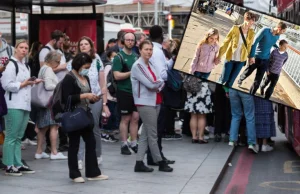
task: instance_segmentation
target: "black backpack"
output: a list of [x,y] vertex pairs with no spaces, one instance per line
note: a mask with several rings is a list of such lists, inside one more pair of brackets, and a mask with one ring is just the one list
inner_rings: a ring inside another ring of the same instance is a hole
[[[39,77],[38,76],[40,70],[40,66],[39,55],[40,52],[36,54],[36,55],[29,59],[28,64],[31,70],[31,76]],[[49,50],[50,51],[51,51],[50,47],[46,46],[44,46],[41,50],[45,48]]]
[[[17,61],[14,60],[10,58],[9,61],[10,61],[14,64],[16,72],[16,75],[18,75],[19,69],[17,62]],[[11,100],[12,96],[12,92],[9,92],[9,100]],[[29,66],[27,65],[29,64],[25,64],[27,69],[30,70]]]

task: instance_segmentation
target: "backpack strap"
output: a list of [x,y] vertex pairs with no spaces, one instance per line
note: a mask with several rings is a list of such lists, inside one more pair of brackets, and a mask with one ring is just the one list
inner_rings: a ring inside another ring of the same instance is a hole
[[[16,77],[19,71],[19,68],[17,62],[14,60],[10,58],[9,61],[10,61],[14,64],[16,72]],[[9,100],[13,99],[12,98],[12,92],[9,92]]]
[[9,44],[6,48],[6,50],[8,54],[9,58],[11,57],[13,53],[12,52],[12,48]]

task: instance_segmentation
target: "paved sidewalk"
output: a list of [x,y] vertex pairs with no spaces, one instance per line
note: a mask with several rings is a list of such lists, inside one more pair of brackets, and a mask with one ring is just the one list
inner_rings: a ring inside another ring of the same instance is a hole
[[120,143],[103,143],[103,164],[100,165],[102,172],[111,178],[106,181],[88,181],[84,184],[73,183],[68,177],[68,172],[67,161],[34,160],[35,146],[29,146],[23,153],[23,157],[37,174],[29,175],[24,175],[21,177],[12,177],[4,175],[4,171],[0,172],[0,193],[27,194],[33,194],[76,193],[95,194],[93,193],[110,194],[128,193],[127,194],[145,193],[149,194],[153,193],[158,194],[208,194],[214,185],[228,158],[232,152],[232,148],[224,143],[215,143],[211,139],[209,144],[204,145],[196,144],[192,144],[189,136],[180,141],[163,141],[164,153],[168,158],[176,160],[174,166],[174,172],[170,173],[159,172],[156,166],[153,173],[146,174],[144,173],[134,173],[135,155],[127,156],[120,155]]
[[[191,63],[196,51],[196,48],[200,40],[202,40],[204,36],[208,29],[214,27],[218,29],[220,34],[220,44],[221,44],[230,30],[236,18],[229,16],[222,11],[217,10],[214,18],[206,14],[205,15],[192,12],[184,36],[176,62],[174,68],[184,72],[189,73]],[[293,83],[290,79],[286,79],[282,76],[281,76],[276,86],[273,94],[270,99],[274,101],[288,106],[295,107],[300,107],[300,102],[297,97],[292,99],[288,96],[292,95],[285,90],[285,88],[289,87],[288,90],[292,90],[296,87],[292,87]],[[237,83],[240,74],[234,82],[233,88],[243,91],[248,93],[251,86],[254,81],[256,70],[243,83],[242,88],[238,88]],[[221,75],[225,59],[225,56],[223,56],[222,62],[218,65],[213,70],[208,80],[216,82],[218,81]],[[245,68],[244,66],[240,73],[241,74]],[[261,95],[257,92],[257,96]]]

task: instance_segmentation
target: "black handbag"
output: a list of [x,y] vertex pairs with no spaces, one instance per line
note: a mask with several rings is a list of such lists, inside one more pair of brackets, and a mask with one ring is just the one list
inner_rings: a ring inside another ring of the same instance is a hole
[[94,124],[93,116],[87,103],[87,112],[84,108],[80,107],[75,107],[75,109],[73,111],[71,108],[71,97],[69,97],[67,103],[66,110],[62,115],[61,126],[62,124],[62,130],[66,133],[87,129],[93,129],[94,125]]

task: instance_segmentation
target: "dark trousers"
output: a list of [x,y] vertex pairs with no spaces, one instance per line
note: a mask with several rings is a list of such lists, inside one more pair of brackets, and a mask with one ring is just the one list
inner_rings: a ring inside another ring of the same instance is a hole
[[96,143],[94,135],[93,130],[89,129],[85,129],[73,132],[72,132],[68,134],[69,138],[68,160],[69,172],[69,178],[74,179],[82,176],[78,168],[78,158],[77,156],[79,148],[80,141],[80,137],[82,137],[85,143],[86,148],[85,149],[85,167],[86,177],[90,178],[95,177],[96,177],[102,174],[98,166],[96,152]]
[[[68,145],[68,139],[66,133],[63,132],[61,128],[61,127],[58,128],[59,138],[59,147],[61,147],[65,145]],[[46,135],[46,141],[47,147],[51,147],[50,138],[50,130],[47,130]]]
[[[158,145],[161,155],[162,158],[164,158],[164,156],[162,152],[162,138],[165,128],[166,124],[165,121],[166,121],[164,117],[165,116],[165,112],[166,108],[162,103],[160,111],[158,118],[157,137],[158,135]],[[148,164],[150,161],[150,163],[154,162],[149,148],[148,146],[147,154],[147,158]]]
[[248,65],[246,69],[244,71],[240,77],[239,81],[237,82],[241,83],[243,81],[252,74],[255,69],[257,70],[254,82],[251,87],[250,90],[250,94],[256,95],[255,94],[256,92],[259,87],[265,73],[269,64],[269,60],[267,59],[262,59],[256,58],[255,61],[255,63],[251,65]]
[[165,134],[170,135],[174,135],[175,133],[174,127],[175,125],[175,119],[177,111],[173,109],[170,107],[165,107],[165,118],[161,118],[164,119],[165,119]]
[[111,116],[109,117],[107,125],[104,125],[103,128],[104,130],[108,130],[108,131],[117,129],[119,128],[120,120],[120,116],[119,111],[117,107],[117,102],[112,101],[108,101],[107,105],[111,113]]
[[231,112],[230,101],[228,97],[226,97],[226,93],[222,85],[218,84],[216,86],[214,101],[215,109],[215,129],[214,133],[219,135],[224,134],[228,134],[229,132],[231,120]]
[[271,96],[277,83],[279,79],[279,76],[280,75],[269,72],[269,75],[266,75],[263,80],[261,87],[261,89],[265,90],[263,89],[269,85],[269,86],[266,91],[265,94],[265,99],[269,99]]

